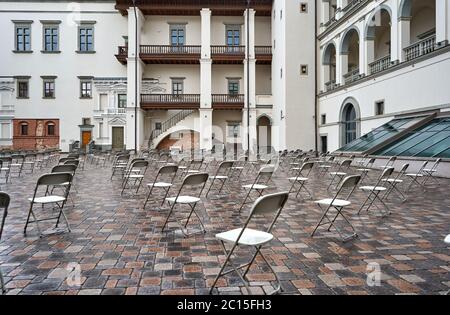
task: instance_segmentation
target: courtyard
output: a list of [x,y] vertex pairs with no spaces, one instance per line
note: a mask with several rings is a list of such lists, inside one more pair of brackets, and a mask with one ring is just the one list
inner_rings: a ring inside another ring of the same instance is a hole
[[[206,228],[206,233],[185,237],[172,222],[165,232],[160,231],[168,212],[167,205],[159,208],[163,195],[156,191],[144,210],[143,205],[148,191],[146,186],[154,180],[158,167],[157,163],[150,163],[141,189],[136,196],[127,191],[121,196],[121,175],[111,179],[111,165],[86,162],[84,168],[78,168],[70,198],[64,210],[70,223],[71,232],[40,237],[33,222],[26,237],[23,233],[30,202],[38,177],[50,171],[55,162],[18,178],[12,177],[10,183],[1,185],[2,190],[11,195],[11,201],[0,245],[0,265],[9,295],[45,295],[49,294],[68,295],[206,295],[225,258],[215,234],[242,227],[249,213],[250,203],[240,214],[238,210],[244,196],[241,185],[252,183],[257,174],[257,168],[247,166],[241,177],[230,178],[227,183],[229,190],[223,197],[213,191],[207,198],[203,192],[198,212]],[[438,182],[428,181],[426,191],[414,186],[404,203],[394,196],[387,201],[392,214],[382,218],[371,212],[356,213],[368,196],[357,188],[351,198],[352,205],[344,210],[359,236],[343,243],[336,232],[319,229],[314,237],[309,236],[323,213],[312,200],[297,198],[292,193],[273,230],[274,240],[261,250],[282,282],[283,294],[365,295],[404,294],[434,295],[445,294],[450,288],[450,263],[449,247],[443,241],[449,232],[450,212],[449,179],[438,178]],[[258,257],[247,276],[253,295],[270,294],[275,278]],[[314,168],[306,185],[313,194],[313,200],[332,197],[336,192],[327,190],[330,179]],[[218,281],[216,294],[247,294],[242,281],[236,274],[231,273]],[[278,167],[263,195],[290,190],[289,169]],[[235,260],[241,263],[249,260],[251,254],[244,248],[238,251]],[[183,178],[178,175],[169,196],[175,196]],[[381,171],[374,170],[365,183],[375,183]],[[51,207],[37,208],[36,214],[41,215],[53,211]],[[217,165],[205,165],[205,172],[214,175]],[[45,229],[54,227],[54,222],[42,224]],[[180,207],[177,213],[186,213],[186,208]],[[354,166],[349,173],[358,174]]]

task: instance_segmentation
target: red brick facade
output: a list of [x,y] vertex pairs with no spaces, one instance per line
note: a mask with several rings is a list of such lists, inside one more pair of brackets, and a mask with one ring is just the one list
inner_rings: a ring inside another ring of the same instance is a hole
[[[39,150],[51,148],[59,148],[60,135],[59,132],[59,119],[13,119],[13,146],[14,150]],[[26,130],[25,134],[22,133]]]
[[188,151],[192,149],[199,149],[200,145],[200,138],[199,133],[191,131],[182,131],[183,137],[179,138],[179,137],[174,138],[171,134],[161,141],[156,149],[163,150],[167,150],[171,147],[180,147],[184,151]]

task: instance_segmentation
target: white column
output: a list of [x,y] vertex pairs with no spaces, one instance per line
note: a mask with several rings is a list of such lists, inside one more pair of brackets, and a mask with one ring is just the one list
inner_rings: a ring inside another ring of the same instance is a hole
[[329,82],[331,80],[330,71],[330,65],[324,64],[322,64],[321,67],[321,72],[322,82],[321,87],[322,85],[322,89],[325,93],[326,89],[325,83]]
[[398,54],[400,62],[402,62],[406,60],[404,50],[404,48],[408,47],[411,43],[410,28],[411,17],[403,17],[399,19],[398,35],[399,33],[398,39],[399,43],[398,50]]
[[375,58],[375,49],[374,38],[369,37],[365,37],[363,46],[364,44],[365,61],[364,65],[362,65],[365,69],[365,71],[366,75],[370,75],[370,73],[369,64],[373,62]]
[[394,6],[392,9],[391,24],[391,31],[390,35],[391,43],[391,50],[390,52],[391,56],[391,60],[392,62],[396,62],[400,60],[399,48],[400,44],[399,31],[399,25],[398,21],[399,19],[398,6]]
[[[243,148],[245,150],[249,149],[250,153],[250,158],[253,159],[256,155],[257,142],[256,121],[256,70],[255,47],[255,9],[249,9],[249,23],[247,23],[247,10],[244,14],[245,28],[245,43],[247,44],[247,29],[249,30],[248,47],[246,46],[246,57],[244,61],[244,87],[245,95],[243,115],[243,127],[244,132],[242,136]],[[249,127],[250,136],[250,148],[247,147],[247,129]],[[250,126],[247,127],[247,112],[250,108]],[[249,84],[248,90],[249,92],[249,97],[247,97],[247,84]]]
[[336,3],[337,4],[336,19],[337,19],[341,18],[343,14],[343,10],[345,6],[344,0],[337,0]]
[[450,38],[449,37],[450,27],[448,24],[450,23],[449,18],[450,20],[450,5],[449,0],[441,0],[436,2],[436,42],[439,43],[443,42],[448,43]]
[[[129,40],[127,66],[127,100],[126,123],[127,130],[125,133],[126,137],[125,140],[127,149],[134,149],[135,145],[135,134],[136,120],[137,122],[137,131],[136,135],[137,149],[139,150],[144,143],[144,112],[140,107],[140,98],[142,81],[144,66],[138,55],[140,44],[141,46],[141,32],[145,17],[139,9],[137,11],[137,21],[134,14],[134,9],[130,8],[128,11],[128,38]],[[135,42],[136,38],[135,33],[136,22],[137,24],[137,42],[138,52],[135,48]],[[137,69],[137,100],[135,96],[136,78],[136,67]],[[138,106],[137,115],[137,119],[135,119],[135,107]]]
[[321,7],[322,17],[321,21],[323,24],[327,23],[330,19],[330,5],[329,1],[320,1],[321,3]]
[[344,85],[345,83],[344,75],[348,73],[348,52],[343,52],[339,55],[340,63],[340,81],[341,85]]
[[200,72],[200,105],[199,119],[200,141],[200,149],[207,150],[212,150],[212,116],[213,112],[212,107],[212,71],[211,48],[211,10],[207,8],[201,9],[201,49]]
[[365,39],[361,39],[360,37],[359,50],[359,72],[361,75],[368,74],[367,65],[368,63],[366,59],[366,52]]

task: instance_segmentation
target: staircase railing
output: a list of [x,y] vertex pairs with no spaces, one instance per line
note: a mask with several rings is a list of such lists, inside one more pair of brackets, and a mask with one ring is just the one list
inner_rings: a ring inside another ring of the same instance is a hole
[[193,110],[182,110],[168,119],[168,120],[162,123],[160,129],[154,129],[151,134],[149,143],[149,147],[151,146],[151,142],[162,134],[166,132],[168,130],[173,127],[181,121],[183,120],[194,112]]

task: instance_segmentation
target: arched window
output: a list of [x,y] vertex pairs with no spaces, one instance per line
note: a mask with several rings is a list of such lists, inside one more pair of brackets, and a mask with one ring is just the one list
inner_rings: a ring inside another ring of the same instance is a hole
[[20,125],[20,135],[23,136],[27,136],[28,134],[28,123],[24,122],[21,122]]
[[47,122],[47,136],[54,136],[55,134],[55,124],[53,122],[49,122],[48,124]]
[[349,103],[344,111],[344,129],[345,143],[343,144],[347,144],[357,139],[357,118],[356,111],[353,105]]

